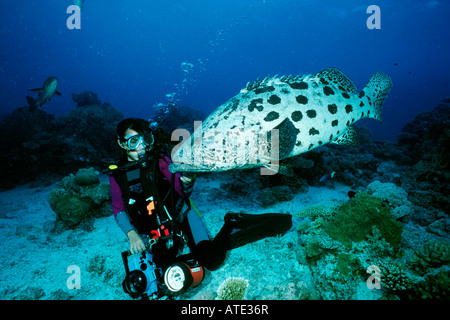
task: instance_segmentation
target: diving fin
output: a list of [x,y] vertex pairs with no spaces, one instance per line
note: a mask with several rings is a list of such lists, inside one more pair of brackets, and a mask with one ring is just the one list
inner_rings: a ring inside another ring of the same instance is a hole
[[285,234],[292,226],[292,215],[288,214],[275,213],[261,214],[227,213],[225,216],[225,224],[230,224],[233,228],[229,240],[228,250],[234,249],[242,246],[262,239],[267,237],[271,237]]

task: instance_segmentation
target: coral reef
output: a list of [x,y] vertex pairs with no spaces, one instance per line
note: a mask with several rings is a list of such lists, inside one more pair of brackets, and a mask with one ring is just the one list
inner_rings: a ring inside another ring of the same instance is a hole
[[438,268],[444,265],[448,265],[450,262],[450,241],[430,241],[424,245],[421,249],[415,251],[411,259],[412,264],[416,266],[420,270],[427,270],[430,268]]
[[51,209],[57,214],[58,220],[68,227],[72,228],[94,217],[108,216],[112,214],[110,204],[110,195],[109,184],[105,183],[100,184],[99,177],[99,173],[92,168],[87,169],[81,169],[74,175],[72,174],[62,179],[50,193],[48,200]]
[[39,185],[52,183],[71,172],[89,165],[102,170],[105,166],[105,160],[119,157],[120,153],[115,142],[115,128],[124,115],[108,104],[101,104],[93,93],[84,93],[73,97],[78,101],[79,106],[72,110],[68,115],[57,117],[47,113],[41,109],[32,110],[28,107],[19,108],[3,118],[0,124],[0,148],[5,151],[0,155],[0,163],[3,169],[0,173],[1,184],[0,190],[9,189],[21,184],[32,182]]
[[248,287],[248,280],[242,278],[236,277],[230,277],[223,281],[219,287],[217,291],[217,300],[242,300]]
[[373,225],[377,227],[384,238],[393,246],[398,248],[400,245],[403,226],[395,220],[391,214],[389,207],[380,199],[363,192],[362,192],[348,202],[339,207],[337,211],[331,219],[324,224],[325,231],[333,238],[348,246],[353,242],[358,242],[366,239],[371,234]]
[[[442,101],[433,111],[420,113],[415,117],[413,121],[404,126],[402,133],[397,136],[399,149],[403,151],[401,155],[397,160],[398,164],[408,167],[404,170],[407,172],[409,179],[408,183],[415,189],[423,193],[425,191],[434,196],[435,200],[427,202],[429,207],[437,208],[449,212],[450,210],[450,200],[447,196],[450,192],[450,163],[449,159],[450,149],[450,106],[448,99]],[[413,194],[411,199],[417,205],[422,205],[421,198]]]
[[102,105],[102,103],[98,98],[98,97],[97,93],[92,92],[88,91],[86,91],[79,94],[72,93],[72,100],[77,103],[77,107],[89,106],[94,105]]

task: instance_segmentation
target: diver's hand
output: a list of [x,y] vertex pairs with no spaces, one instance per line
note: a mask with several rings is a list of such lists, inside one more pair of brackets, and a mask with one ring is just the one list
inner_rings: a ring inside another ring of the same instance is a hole
[[127,234],[130,244],[130,250],[131,254],[139,253],[145,250],[146,248],[144,242],[135,230],[130,230]]
[[180,177],[181,185],[182,185],[182,189],[184,193],[191,193],[193,189],[193,186],[195,182],[196,178],[195,174],[193,177],[183,176]]

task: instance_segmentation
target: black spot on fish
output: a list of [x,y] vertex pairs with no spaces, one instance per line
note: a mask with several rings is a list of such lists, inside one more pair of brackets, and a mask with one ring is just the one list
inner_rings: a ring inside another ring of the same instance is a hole
[[334,95],[334,92],[331,87],[327,86],[326,85],[323,89],[324,93],[326,96],[330,95]]
[[319,79],[322,84],[327,85],[330,83],[323,78],[321,78]]
[[269,99],[268,98],[268,103],[272,104],[273,105],[279,104],[281,101],[281,99],[276,95],[271,95]]
[[333,134],[331,134],[329,138],[329,141],[332,141],[334,137],[333,138]]
[[297,146],[301,146],[302,145],[301,141],[297,141],[295,145]]
[[290,94],[290,91],[285,88],[284,87],[281,91],[282,93],[288,95],[286,94]]
[[364,117],[364,112],[362,112],[361,115],[361,117]]
[[318,143],[320,145],[322,145],[322,141],[319,140]]
[[259,98],[261,99],[256,99],[252,100],[249,106],[248,105],[248,110],[251,112],[255,110],[261,111],[263,110],[263,106],[261,104],[263,103],[263,99]]
[[272,92],[276,89],[272,86],[266,86],[264,87],[263,87],[255,89],[255,94],[259,94],[267,92]]
[[333,120],[331,124],[332,124],[332,127],[334,127],[338,125],[338,120]]
[[292,87],[290,88],[296,89],[300,89],[304,90],[308,89],[308,83],[304,82],[293,82],[295,83],[290,83],[288,84]]
[[296,101],[300,104],[307,104],[308,102],[308,98],[302,95],[300,95],[296,97]]
[[349,126],[350,124],[350,122],[348,120],[346,123],[346,126]]
[[315,118],[316,116],[317,115],[315,110],[308,110],[306,113],[309,118]]
[[342,95],[344,98],[349,99],[350,97],[350,95],[348,93],[344,92],[343,91]]
[[338,89],[342,91],[346,91],[346,89],[340,85],[339,84]]
[[345,106],[346,113],[349,113],[353,111],[353,109],[352,105],[349,104]]
[[264,121],[269,122],[275,120],[279,118],[279,113],[272,111],[273,112],[269,112],[264,119]]
[[336,104],[330,104],[332,105],[328,105],[328,109],[331,114],[336,114],[337,110],[337,108]]
[[312,149],[314,145],[312,144],[311,143],[308,147],[308,150]]
[[363,108],[364,104],[361,100],[360,105],[361,108],[362,106]]
[[293,113],[292,111],[291,117],[294,122],[298,122],[298,121],[302,120],[303,116],[301,111],[294,111]]
[[312,127],[309,131],[309,135],[318,135],[320,133],[317,129],[313,128]]
[[361,91],[358,95],[359,98],[361,98],[365,96],[365,92],[363,91]]

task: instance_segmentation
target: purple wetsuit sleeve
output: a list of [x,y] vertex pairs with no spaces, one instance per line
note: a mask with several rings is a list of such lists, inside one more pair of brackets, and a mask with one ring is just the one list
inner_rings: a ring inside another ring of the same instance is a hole
[[126,234],[130,231],[134,229],[129,219],[125,209],[125,205],[123,201],[122,194],[120,187],[114,177],[113,177],[111,173],[109,179],[110,183],[111,199],[113,213],[116,221],[120,229]]
[[[162,157],[159,161],[159,166],[161,171],[168,180],[168,181],[172,183],[172,174],[169,170],[169,166],[172,162],[168,156],[162,155]],[[184,198],[188,198],[190,196],[191,192],[188,193],[184,192],[182,188],[180,179],[181,175],[180,173],[175,173],[174,189],[180,196]]]
[[111,200],[112,208],[115,218],[119,212],[125,211],[125,205],[123,201],[122,194],[120,187],[115,179],[111,173],[109,177],[110,184]]

